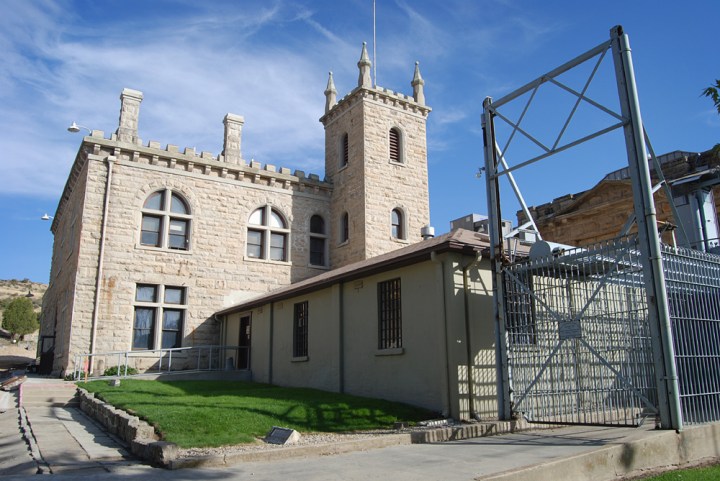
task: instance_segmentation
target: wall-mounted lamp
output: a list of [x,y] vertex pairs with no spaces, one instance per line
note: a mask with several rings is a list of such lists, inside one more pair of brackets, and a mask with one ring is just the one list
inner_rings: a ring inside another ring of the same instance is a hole
[[46,212],[41,218],[41,220],[47,221],[52,219],[55,217],[51,216],[49,216]]
[[88,132],[92,134],[92,130],[84,126],[80,125],[73,121],[72,123],[67,129],[69,132],[76,133],[83,129],[87,130]]

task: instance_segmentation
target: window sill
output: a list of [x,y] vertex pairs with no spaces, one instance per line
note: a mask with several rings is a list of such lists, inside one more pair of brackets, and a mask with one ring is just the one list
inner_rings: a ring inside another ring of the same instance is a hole
[[311,268],[321,270],[330,270],[330,267],[326,265],[322,265],[308,264],[308,267]]
[[394,242],[396,242],[402,244],[409,245],[413,243],[408,239],[399,238],[390,236],[389,239]]
[[389,164],[402,167],[407,167],[406,163],[401,161],[398,161],[388,160]]
[[349,239],[347,240],[345,240],[338,244],[337,243],[337,247],[343,247],[347,245],[349,245]]
[[136,244],[136,249],[141,250],[147,251],[168,253],[184,255],[192,255],[192,251],[188,249],[187,250],[183,249],[172,249],[168,248],[160,247],[149,246],[141,244]]
[[404,353],[404,348],[400,347],[400,348],[379,349],[375,351],[375,356],[392,356],[403,355]]
[[297,356],[299,357],[295,357],[291,358],[291,362],[295,363],[302,362],[306,362],[309,360],[308,356]]
[[243,259],[245,261],[255,263],[263,263],[281,265],[287,266],[291,266],[293,262],[289,261],[285,261],[269,260],[268,259],[252,257],[244,256]]

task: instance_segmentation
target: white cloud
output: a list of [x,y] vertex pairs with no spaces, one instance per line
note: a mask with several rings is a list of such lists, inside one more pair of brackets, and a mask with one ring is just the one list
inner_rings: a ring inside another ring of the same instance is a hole
[[[143,91],[139,133],[144,142],[151,140],[218,153],[222,150],[223,116],[229,112],[245,115],[243,150],[245,158],[321,174],[323,159],[323,131],[318,119],[323,113],[327,63],[336,50],[350,52],[347,44],[326,41],[338,37],[312,17],[311,12],[293,8],[282,10],[281,4],[228,16],[205,13],[182,25],[170,17],[167,24],[155,17],[151,28],[135,20],[132,35],[127,35],[129,24],[98,25],[95,30],[84,27],[83,38],[73,35],[72,15],[65,15],[51,2],[36,6],[20,1],[19,8],[7,21],[11,26],[0,35],[0,44],[6,47],[8,61],[0,69],[0,84],[3,88],[0,126],[5,150],[0,162],[0,173],[4,179],[0,192],[57,196],[62,188],[79,139],[64,132],[64,128],[73,120],[109,135],[117,128],[120,92],[124,86]],[[310,25],[311,34],[303,33],[304,50],[296,51],[296,44],[273,44],[273,34],[283,35],[284,25],[295,22]],[[271,29],[271,35],[255,38],[263,29]],[[354,67],[354,60],[345,59],[349,71]]]

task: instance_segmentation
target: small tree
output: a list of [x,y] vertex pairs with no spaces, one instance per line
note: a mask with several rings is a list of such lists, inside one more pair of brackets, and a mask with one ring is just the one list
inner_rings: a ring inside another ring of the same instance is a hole
[[720,79],[715,81],[715,84],[710,86],[703,90],[703,95],[712,99],[717,110],[720,115]]
[[32,303],[29,298],[19,297],[12,300],[7,306],[3,314],[2,327],[12,333],[14,339],[36,331],[39,327],[38,318],[37,314],[34,312]]

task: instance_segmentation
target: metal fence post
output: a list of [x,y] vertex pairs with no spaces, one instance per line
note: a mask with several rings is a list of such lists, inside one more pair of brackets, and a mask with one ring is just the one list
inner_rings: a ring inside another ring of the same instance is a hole
[[683,429],[679,398],[678,383],[675,366],[668,303],[655,208],[652,193],[652,184],[647,161],[647,153],[628,37],[624,34],[621,26],[616,26],[611,31],[612,48],[622,115],[626,120],[624,127],[625,140],[632,183],[636,220],[638,227],[639,246],[643,256],[643,265],[648,304],[648,311],[652,332],[654,353],[659,394],[659,404],[662,427],[671,427],[677,430]]

